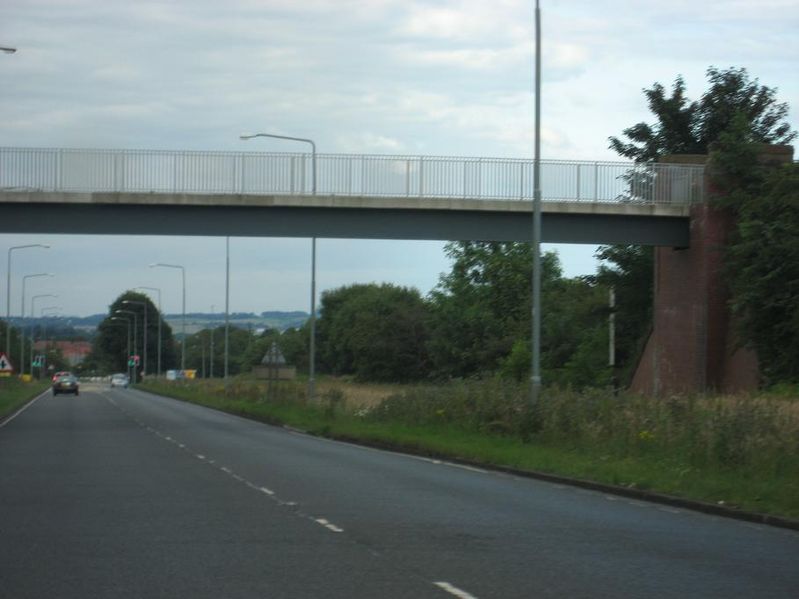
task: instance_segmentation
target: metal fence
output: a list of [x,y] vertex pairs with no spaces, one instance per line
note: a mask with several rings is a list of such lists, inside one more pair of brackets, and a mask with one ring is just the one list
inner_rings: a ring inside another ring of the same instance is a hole
[[[269,194],[291,195],[310,194],[312,187],[312,158],[310,153],[283,153],[19,148],[0,148],[0,190],[30,190],[76,192],[143,192],[166,193]],[[317,154],[317,193],[322,195],[491,199],[530,201],[533,196],[533,161],[520,159],[369,155]],[[646,204],[686,204],[704,201],[704,166],[544,160],[541,164],[542,198],[546,201],[593,202],[630,202]]]

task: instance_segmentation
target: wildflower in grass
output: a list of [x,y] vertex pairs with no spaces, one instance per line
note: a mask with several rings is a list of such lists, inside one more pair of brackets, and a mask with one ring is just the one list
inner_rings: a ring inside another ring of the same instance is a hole
[[641,430],[638,434],[639,441],[640,440],[644,442],[649,442],[654,440],[655,436],[651,431],[647,430]]

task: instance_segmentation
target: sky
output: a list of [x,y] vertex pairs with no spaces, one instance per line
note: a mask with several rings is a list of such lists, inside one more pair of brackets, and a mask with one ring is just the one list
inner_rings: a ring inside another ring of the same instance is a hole
[[[0,146],[196,150],[303,151],[306,147],[278,140],[239,141],[240,133],[262,131],[314,139],[319,152],[532,158],[534,134],[534,1],[528,0],[196,0],[4,0],[0,5],[0,45],[18,48],[16,54],[0,54]],[[652,2],[625,0],[542,0],[542,159],[618,160],[608,148],[608,137],[639,121],[652,121],[641,91],[656,82],[669,86],[679,74],[686,79],[688,97],[697,99],[705,89],[707,67],[744,67],[792,107],[790,125],[799,130],[799,79],[795,62],[799,54],[799,2],[795,0],[723,0]],[[33,243],[51,244],[51,248],[13,252],[11,313],[20,314],[21,276],[48,271],[57,276],[28,279],[27,295],[54,294],[58,298],[39,298],[35,309],[59,305],[64,316],[102,313],[121,292],[140,285],[161,288],[164,311],[180,312],[180,272],[146,266],[157,261],[184,265],[187,275],[187,312],[223,311],[225,242],[220,238],[47,235],[0,235],[0,256],[11,246]],[[231,240],[231,311],[310,310],[310,239],[235,238]],[[317,291],[354,283],[388,282],[429,292],[450,266],[441,242],[318,240]],[[597,267],[593,246],[544,245],[559,253],[565,276],[592,274]],[[5,275],[0,282],[0,313],[6,314]]]

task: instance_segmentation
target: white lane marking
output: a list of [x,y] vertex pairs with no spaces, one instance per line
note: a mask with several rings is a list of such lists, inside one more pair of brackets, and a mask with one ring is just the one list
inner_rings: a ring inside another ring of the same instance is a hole
[[444,466],[445,465],[473,472],[484,474],[488,474],[488,471],[480,468],[467,465],[450,462],[444,462]]
[[229,468],[225,466],[221,466],[220,469],[224,472],[228,474],[233,474],[233,471]]
[[0,423],[0,428],[4,427],[32,405],[47,393],[47,391],[44,391],[38,396],[33,399],[9,417]]
[[443,581],[435,582],[433,584],[438,587],[456,597],[460,599],[477,599],[475,596],[454,586],[447,582]]
[[327,520],[322,518],[316,518],[315,521],[333,532],[341,533],[344,530],[340,528],[331,523]]
[[204,455],[200,454],[196,454],[196,457],[201,460],[205,460],[207,458]]
[[656,508],[660,511],[661,511],[673,514],[679,514],[683,513],[680,510],[672,508],[660,506],[660,507]]
[[605,495],[604,498],[605,499],[609,501],[618,501],[618,498],[613,496]]
[[270,496],[274,495],[274,492],[271,490],[265,487],[260,487],[259,490],[265,494]]

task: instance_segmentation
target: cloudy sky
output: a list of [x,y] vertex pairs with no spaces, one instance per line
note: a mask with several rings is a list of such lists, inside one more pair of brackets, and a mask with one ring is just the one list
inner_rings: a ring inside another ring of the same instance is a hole
[[[240,132],[265,131],[315,139],[319,152],[533,157],[533,0],[172,0],[4,0],[0,5],[0,46],[17,47],[17,54],[0,54],[0,146],[156,149],[298,151],[304,148],[276,140],[239,141]],[[690,98],[699,98],[705,87],[707,66],[744,67],[762,83],[779,89],[779,99],[792,105],[791,124],[798,129],[799,91],[799,3],[795,0],[723,0],[652,2],[625,0],[543,0],[543,48],[542,157],[562,159],[614,160],[606,139],[632,124],[649,118],[641,91],[656,81],[669,85],[679,73],[685,77]],[[180,285],[177,271],[146,268],[150,262],[174,262],[187,267],[188,311],[222,310],[224,303],[224,238],[109,237],[0,235],[0,256],[12,245],[49,242],[53,249],[14,252],[11,311],[19,313],[19,276],[48,270],[58,276],[28,281],[29,294],[55,293],[60,298],[37,303],[61,305],[65,314],[102,313],[123,289],[143,285],[162,288],[165,311],[180,311]],[[309,239],[233,239],[231,243],[232,311],[309,309]],[[388,281],[429,291],[449,265],[438,242],[318,241],[318,290],[355,282]],[[549,246],[559,252],[567,276],[595,271],[592,246]],[[1,293],[0,308],[5,314],[5,293]]]

